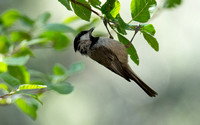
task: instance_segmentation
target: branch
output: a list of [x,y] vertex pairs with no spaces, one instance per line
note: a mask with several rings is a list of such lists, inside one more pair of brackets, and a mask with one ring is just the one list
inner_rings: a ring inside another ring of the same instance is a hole
[[136,34],[137,34],[141,27],[140,23],[136,28],[135,31],[135,32],[132,38],[129,43],[130,44],[128,44],[124,47],[129,48],[130,47],[133,40]]
[[97,15],[97,16],[101,17],[101,15],[97,12],[86,6],[86,5],[75,0],[69,0],[75,4],[78,4],[91,11]]

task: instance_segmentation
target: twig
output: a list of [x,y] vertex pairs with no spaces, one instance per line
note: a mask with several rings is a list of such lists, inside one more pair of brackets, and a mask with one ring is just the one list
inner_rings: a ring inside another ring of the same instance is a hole
[[76,4],[78,4],[82,6],[96,14],[97,16],[101,17],[101,15],[97,12],[86,6],[86,5],[75,0],[69,0],[72,2]]
[[[103,22],[109,34],[111,39],[113,39],[113,37],[110,32],[107,26],[108,22],[107,23],[107,18],[106,20],[104,16],[103,18]],[[109,25],[111,28],[110,24],[109,22]]]
[[137,34],[141,27],[140,23],[136,28],[135,31],[135,32],[129,43],[130,44],[128,44],[124,47],[129,48],[130,47],[133,40],[136,34]]

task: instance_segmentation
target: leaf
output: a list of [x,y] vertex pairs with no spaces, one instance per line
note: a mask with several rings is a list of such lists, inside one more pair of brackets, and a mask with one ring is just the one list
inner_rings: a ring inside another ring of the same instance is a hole
[[3,60],[3,62],[7,64],[8,65],[12,66],[16,66],[25,65],[29,59],[29,57],[27,54],[26,56],[16,57],[8,57]]
[[70,16],[69,18],[65,19],[63,23],[66,24],[67,24],[80,20],[80,17],[76,16]]
[[6,84],[2,83],[0,83],[0,90],[4,90],[2,91],[7,94],[9,91],[10,93],[10,90]]
[[62,34],[58,34],[60,35],[56,35],[59,37],[56,39],[54,39],[53,46],[55,49],[60,50],[65,48],[69,45],[70,41],[68,37]]
[[6,11],[2,14],[1,19],[2,17],[2,21],[4,25],[4,26],[8,27],[12,25],[13,25],[14,21],[15,23],[17,19],[18,20],[20,16],[20,14],[17,10],[11,9]]
[[147,22],[150,18],[151,11],[149,10],[156,6],[156,1],[154,0],[132,0],[131,5],[131,15],[133,20],[136,21],[143,23]]
[[70,6],[70,1],[68,0],[58,0],[59,2],[65,6],[68,10],[72,10]]
[[156,32],[152,24],[149,24],[144,26],[140,29],[143,31],[148,33],[152,35],[154,35]]
[[39,95],[42,94],[42,93],[37,93],[38,95],[34,94],[24,93],[21,95],[25,97],[28,98],[26,97],[35,99],[36,102],[38,102],[43,105],[43,102],[39,99]]
[[85,24],[81,26],[79,26],[78,31],[88,30],[88,29],[92,27],[100,21],[98,18],[94,18],[90,23]]
[[30,40],[31,38],[31,37],[27,32],[21,31],[15,31],[11,33],[11,40],[14,42],[20,42],[26,39],[26,40]]
[[19,98],[15,100],[15,104],[26,114],[34,120],[35,120],[37,116],[36,112],[38,108],[38,102],[33,98],[26,99],[20,98]]
[[182,0],[165,0],[163,7],[164,8],[174,8],[182,3]]
[[106,17],[110,18],[110,19],[114,18],[119,14],[120,8],[120,2],[117,0],[107,0],[103,6],[101,8],[102,13],[106,15]]
[[5,35],[1,35],[3,36],[0,36],[0,53],[4,53],[8,52],[10,45],[8,39]]
[[31,69],[29,69],[28,72],[29,72],[31,76],[38,77],[44,76],[45,74],[39,71]]
[[17,90],[19,91],[21,90],[34,89],[40,89],[48,87],[45,85],[39,85],[27,84],[23,84],[22,86],[21,84]]
[[7,64],[2,62],[0,62],[0,73],[6,72],[7,70]]
[[[91,15],[91,11],[88,9],[84,7],[83,6],[73,2],[71,3],[74,11],[76,15],[83,19],[83,20],[90,21]],[[91,9],[91,6],[84,0],[76,0],[76,2],[81,2],[79,3],[85,4],[83,5]]]
[[45,80],[44,79],[44,78],[40,79],[35,79],[30,81],[30,84],[37,85],[47,85],[49,83]]
[[49,85],[48,87],[53,90],[61,94],[68,94],[72,92],[73,90],[73,86],[70,85],[72,84],[61,82],[63,83],[58,83]]
[[17,57],[29,55],[30,56],[34,56],[34,55],[30,48],[24,47],[22,47],[19,52],[16,52],[13,56]]
[[46,38],[47,38],[53,42],[53,47],[58,50],[64,49],[65,48],[69,45],[70,41],[70,40],[67,36],[60,32],[46,31],[48,32],[44,32],[41,36],[41,37]]
[[84,68],[84,64],[80,62],[76,63],[75,63],[69,66],[69,68],[67,70],[67,74],[69,74],[70,75],[75,73],[78,72]]
[[1,78],[8,84],[13,87],[15,87],[19,85],[20,85],[20,81],[14,77],[7,73],[2,73],[1,75],[0,73],[0,78]]
[[47,22],[51,16],[52,15],[48,12],[46,12],[42,14],[38,17],[37,21],[41,22],[43,24],[47,23]]
[[122,34],[124,35],[128,34],[126,32],[126,29],[129,29],[129,25],[124,22],[119,13],[116,18],[118,22],[119,25],[117,25],[117,31]]
[[155,51],[159,51],[159,45],[156,39],[157,38],[154,38],[151,34],[144,32],[142,32],[144,37],[149,44]]
[[24,15],[20,15],[20,21],[27,26],[31,27],[32,25],[33,27],[34,22],[35,21],[29,18],[29,17]]
[[8,73],[19,80],[20,80],[21,84],[28,84],[30,79],[30,75],[27,70],[25,66],[8,66]]
[[55,75],[64,75],[66,71],[66,69],[63,65],[59,64],[56,64],[53,69],[54,76]]
[[45,29],[50,31],[61,32],[73,32],[71,33],[75,32],[74,29],[73,29],[70,27],[66,25],[62,24],[52,23],[53,24],[49,24],[45,25]]
[[101,2],[98,0],[88,0],[92,6],[98,9],[100,9]]
[[[138,65],[139,65],[139,58],[136,50],[134,46],[133,45],[132,43],[131,45],[128,49],[127,47],[127,52],[130,56],[130,57],[132,60],[133,61]],[[119,34],[117,34],[118,36],[119,41],[123,43],[125,45],[129,44],[131,42],[123,36]]]
[[45,43],[48,41],[46,38],[36,38],[38,39],[33,39],[29,41],[28,41],[27,45],[29,46],[38,44]]

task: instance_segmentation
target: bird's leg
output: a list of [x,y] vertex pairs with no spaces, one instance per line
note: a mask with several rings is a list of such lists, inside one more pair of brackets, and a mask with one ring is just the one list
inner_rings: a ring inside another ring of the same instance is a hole
[[108,31],[109,34],[111,39],[113,39],[113,37],[110,32],[107,26],[107,22],[108,23],[106,18],[104,16],[103,18],[103,22],[105,26],[107,31]]
[[139,26],[136,26],[135,32],[132,38],[129,43],[130,44],[128,44],[124,47],[129,48],[130,47],[133,40],[136,34],[137,34],[141,27],[141,25],[137,25]]

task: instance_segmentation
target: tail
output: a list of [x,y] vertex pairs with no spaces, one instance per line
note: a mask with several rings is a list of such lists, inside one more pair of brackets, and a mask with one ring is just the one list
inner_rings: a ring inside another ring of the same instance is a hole
[[157,92],[156,92],[152,89],[139,78],[132,70],[130,71],[131,70],[128,71],[129,77],[129,78],[136,82],[150,97],[155,97],[157,94]]

